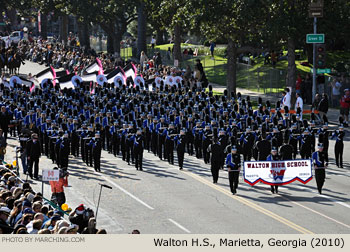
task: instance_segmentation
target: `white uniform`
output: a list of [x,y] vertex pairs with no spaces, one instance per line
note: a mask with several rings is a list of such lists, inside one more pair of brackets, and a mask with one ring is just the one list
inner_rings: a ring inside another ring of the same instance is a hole
[[282,110],[286,105],[290,111],[291,107],[291,96],[289,92],[283,97],[282,104]]
[[303,101],[301,97],[298,97],[295,104],[295,110],[297,113],[297,108],[300,108],[301,110],[300,118],[302,118],[303,106]]

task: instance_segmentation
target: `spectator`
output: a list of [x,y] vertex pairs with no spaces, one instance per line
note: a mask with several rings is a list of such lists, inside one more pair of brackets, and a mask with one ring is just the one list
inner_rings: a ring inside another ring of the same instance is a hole
[[41,228],[43,221],[39,219],[35,220],[33,222],[33,227],[31,231],[29,232],[27,228],[27,231],[30,234],[37,234]]
[[301,89],[302,79],[300,75],[300,74],[297,75],[296,86],[296,93],[302,94],[301,93]]
[[104,229],[99,229],[96,234],[107,234],[107,231]]
[[51,234],[51,231],[48,229],[42,229],[37,233],[40,234]]
[[157,52],[155,59],[155,65],[157,69],[161,66],[159,65],[162,65],[162,60],[160,52]]
[[274,50],[272,50],[271,55],[271,60],[273,68],[275,68],[277,63],[277,56]]
[[90,218],[89,223],[88,221],[88,226],[85,228],[84,229],[82,233],[83,234],[96,234],[98,230],[96,228],[96,219],[94,218]]
[[338,107],[339,105],[340,96],[341,92],[340,94],[340,89],[342,86],[341,82],[340,84],[338,77],[336,80],[331,83],[332,87],[332,106],[334,107]]
[[156,40],[154,36],[152,36],[151,42],[151,46],[153,50],[155,48]]
[[9,224],[8,226],[7,221],[11,211],[9,208],[5,207],[0,207],[0,234],[10,234],[13,230],[13,229]]
[[134,230],[133,230],[131,234],[140,234],[140,231],[136,229]]
[[84,217],[85,207],[83,204],[80,204],[75,210],[70,213],[69,218],[70,222],[79,226],[78,232],[81,233],[83,232],[84,228],[88,226],[88,220]]
[[141,69],[143,72],[144,68],[144,63],[148,61],[148,58],[144,51],[142,51],[140,57],[140,61]]
[[305,80],[304,79],[305,93],[305,100],[306,104],[312,104],[312,79],[310,74],[307,74]]
[[78,228],[78,226],[73,224],[74,225],[70,225],[67,229],[67,234],[77,234]]
[[213,41],[210,41],[210,49],[212,59],[214,56],[214,50],[216,45],[215,44]]
[[46,228],[50,230],[53,230],[55,226],[57,221],[61,220],[61,216],[57,215],[53,215],[50,220],[49,220],[45,223],[44,223],[42,228]]
[[329,107],[328,102],[328,97],[326,93],[323,93],[322,97],[318,105],[317,110],[318,108],[320,118],[323,124],[325,123],[323,119],[325,115],[326,116],[327,116],[328,108]]
[[341,116],[344,120],[344,126],[348,126],[349,115],[350,101],[350,93],[349,89],[346,89],[344,90],[345,94],[341,99],[340,102],[341,109],[340,107],[340,112]]
[[0,129],[0,164],[2,164],[3,159],[4,161],[4,156],[6,152],[6,147],[7,145],[5,137],[3,135],[3,131],[4,130]]

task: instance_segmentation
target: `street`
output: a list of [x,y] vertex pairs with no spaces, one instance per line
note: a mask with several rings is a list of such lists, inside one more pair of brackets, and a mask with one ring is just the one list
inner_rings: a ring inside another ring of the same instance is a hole
[[[113,189],[103,188],[97,219],[97,227],[106,229],[108,233],[126,234],[137,228],[141,233],[154,234],[179,234],[183,233],[210,234],[225,234],[232,233],[249,234],[253,233],[262,234],[275,233],[279,234],[342,233],[350,233],[350,217],[349,213],[350,203],[350,156],[349,131],[344,142],[344,169],[336,168],[334,160],[334,141],[330,140],[329,152],[330,158],[330,164],[326,171],[326,180],[322,196],[318,194],[314,178],[306,185],[296,182],[280,187],[279,194],[271,194],[269,186],[260,183],[252,187],[243,181],[241,170],[237,196],[230,193],[227,171],[221,169],[218,184],[213,184],[210,171],[210,165],[186,154],[183,171],[179,171],[175,153],[175,165],[170,165],[144,150],[144,171],[139,171],[122,160],[120,156],[115,157],[102,150],[101,167],[101,173],[96,173],[92,167],[88,167],[78,158],[69,157],[69,187],[65,189],[68,206],[73,209],[82,203],[95,211],[100,190],[100,184],[110,185]],[[18,141],[13,138],[8,138],[8,148],[5,160],[11,163],[15,158],[14,147],[19,145]],[[30,73],[35,74],[46,67],[28,62],[21,69],[21,73],[26,74]],[[40,160],[40,169],[51,168],[55,166],[47,157],[42,156]],[[31,181],[33,188],[37,191],[41,191],[41,181]],[[50,184],[44,184],[44,197],[50,198]],[[21,179],[26,179],[21,170]]]

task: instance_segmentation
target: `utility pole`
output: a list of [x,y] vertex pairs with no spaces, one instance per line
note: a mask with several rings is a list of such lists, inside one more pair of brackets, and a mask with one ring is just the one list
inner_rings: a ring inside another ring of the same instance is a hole
[[[312,95],[312,100],[313,102],[316,94],[316,88],[317,90],[316,83],[316,71],[317,73],[316,66],[316,45],[317,44],[313,43],[313,78]],[[317,17],[314,17],[313,28],[313,33],[316,34],[317,34]]]
[[[317,33],[317,18],[319,18],[323,17],[323,14],[324,0],[310,0],[309,5],[309,17],[314,19],[313,20],[313,34],[316,35]],[[314,100],[316,93],[317,86],[316,85],[316,76],[317,72],[316,65],[316,46],[315,42],[312,42],[311,43],[313,43],[313,79],[312,96],[312,100]],[[311,42],[307,41],[307,44]]]

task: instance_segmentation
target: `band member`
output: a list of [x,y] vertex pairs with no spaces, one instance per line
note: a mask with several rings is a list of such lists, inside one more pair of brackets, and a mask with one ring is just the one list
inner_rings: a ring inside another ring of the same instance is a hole
[[140,129],[138,129],[136,135],[134,139],[134,143],[135,161],[135,165],[136,169],[142,171],[143,156],[144,146],[144,137],[142,134],[142,130]]
[[221,166],[223,157],[223,151],[221,146],[219,140],[215,137],[210,145],[208,146],[207,151],[209,153],[211,153],[211,171],[213,179],[213,183],[216,184],[218,180],[219,176],[219,170]]
[[[271,154],[267,157],[267,161],[276,161],[280,160],[280,158],[278,154],[277,153],[277,149],[276,147],[272,147]],[[274,193],[278,193],[278,186],[276,185],[271,185],[271,191],[274,195]]]
[[343,125],[340,125],[338,130],[334,131],[333,136],[332,134],[332,139],[336,138],[336,141],[334,149],[336,162],[337,167],[343,168],[343,156],[344,144],[343,142],[345,134]]
[[237,149],[236,146],[232,146],[231,153],[228,154],[226,160],[226,165],[228,169],[228,174],[230,187],[232,194],[236,194],[238,186],[239,180],[239,173],[241,165],[240,156],[241,155],[237,153]]
[[312,154],[312,158],[315,170],[315,176],[317,187],[319,194],[322,194],[322,190],[325,180],[325,169],[328,165],[328,164],[325,159],[325,155],[323,151],[323,145],[324,144],[320,143],[318,145],[318,151],[317,151]]
[[39,139],[38,141],[38,135],[35,133],[32,134],[32,139],[27,142],[27,156],[29,163],[29,167],[28,172],[31,179],[33,179],[33,165],[34,167],[34,178],[37,179],[38,179],[39,166],[39,159],[41,155]]
[[180,135],[177,135],[175,138],[176,148],[177,152],[177,156],[178,160],[179,168],[181,170],[183,169],[184,155],[185,151],[186,139],[185,130],[183,129],[181,130],[180,131]]
[[92,148],[92,154],[93,158],[94,166],[95,171],[100,172],[101,172],[100,166],[101,156],[102,146],[102,142],[100,138],[100,133],[98,132],[96,132],[95,137],[90,140],[89,146],[93,147]]

